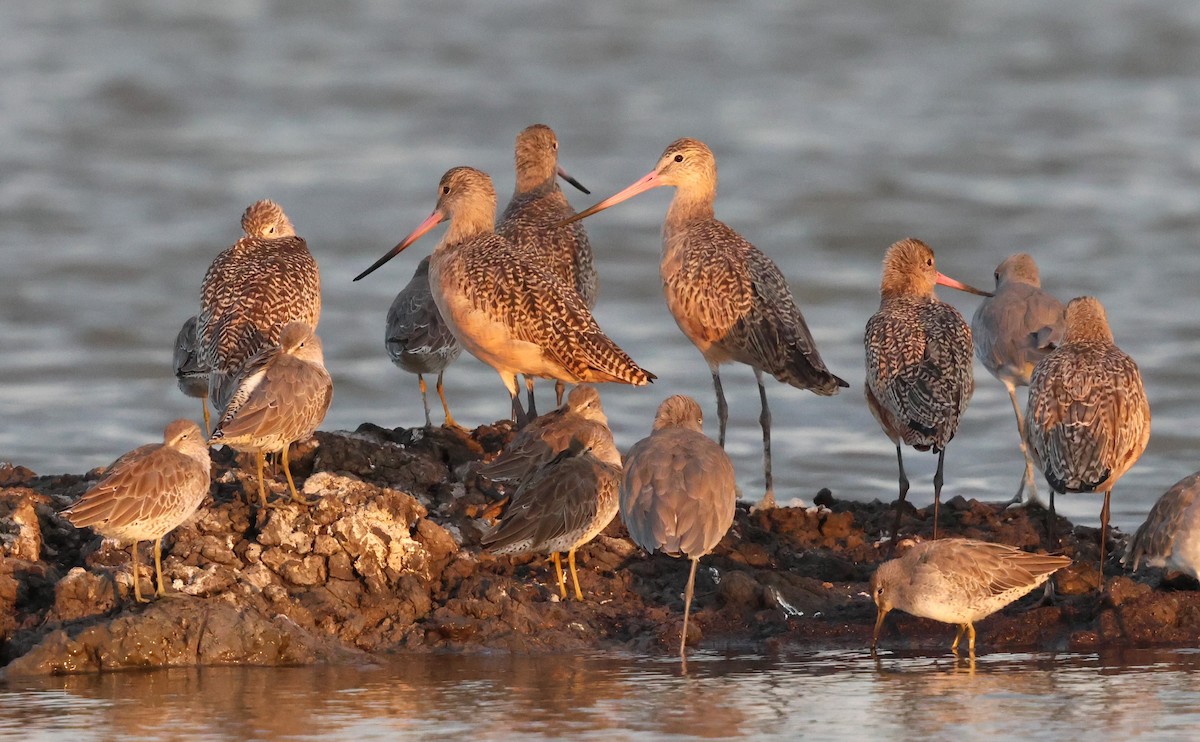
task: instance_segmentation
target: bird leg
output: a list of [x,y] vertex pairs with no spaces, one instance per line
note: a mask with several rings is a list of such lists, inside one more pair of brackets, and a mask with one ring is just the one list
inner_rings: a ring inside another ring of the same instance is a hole
[[565,581],[561,563],[560,553],[556,551],[553,555],[553,561],[556,571],[558,584],[560,589],[560,595],[564,600],[567,596]]
[[203,417],[205,429],[205,437],[209,438],[211,435],[210,415],[206,398],[202,397],[201,400]]
[[973,658],[975,654],[976,632],[972,623],[967,623],[966,626],[968,634],[969,648],[969,653]]
[[425,416],[425,426],[427,429],[432,427],[429,405],[427,399],[427,386],[422,374],[418,372],[418,380],[424,408]]
[[945,449],[943,447],[938,454],[938,463],[933,480],[934,484],[934,495],[935,493],[934,506],[933,539],[937,540],[940,502],[940,495],[943,483],[943,466]]
[[1099,560],[1100,574],[1100,591],[1103,592],[1105,587],[1105,577],[1104,572],[1109,519],[1110,515],[1110,502],[1111,488],[1105,491],[1104,501],[1101,514],[1101,529],[1099,549],[1100,561]]
[[299,494],[296,488],[290,471],[289,458],[290,442],[284,446],[282,453],[282,461],[289,489],[290,495],[293,501],[301,505],[306,506],[314,504],[319,498],[309,500]]
[[138,547],[141,541],[134,540],[131,553],[133,583],[136,603],[146,603],[151,602],[147,599],[143,598],[140,589],[140,576],[138,562]]
[[766,492],[759,506],[761,510],[776,507],[773,484],[771,456],[771,443],[770,436],[772,419],[768,404],[766,392],[762,377],[762,371],[756,367],[754,371],[758,385],[762,408],[760,419],[763,434],[764,472]]
[[899,472],[899,497],[897,502],[895,518],[891,534],[891,550],[894,552],[897,535],[901,520],[902,508],[906,500],[906,496],[909,489],[909,481],[905,473],[903,465],[901,444],[897,443],[896,447]]
[[161,552],[162,536],[155,541],[154,548],[154,554],[157,584],[156,596],[163,597],[166,593],[163,580],[161,561]]
[[1023,478],[1016,494],[1006,505],[1007,506],[1021,503],[1023,494],[1028,487],[1029,493],[1028,502],[1033,502],[1037,500],[1037,493],[1034,474],[1034,466],[1028,450],[1023,421],[1023,416],[1016,393],[1016,387],[1009,381],[1003,381],[1008,391],[1017,421],[1021,451],[1025,462],[1025,470]]
[[957,654],[957,649],[961,639],[967,627],[967,624],[958,624],[955,637],[951,647],[951,651]]
[[726,430],[728,414],[728,407],[719,376],[719,366],[710,364],[717,401],[717,406],[719,425],[719,445],[724,448],[726,436]]
[[1049,505],[1046,518],[1046,528],[1049,547],[1052,551],[1057,548],[1055,503],[1055,489],[1051,487],[1049,495]]
[[683,628],[681,633],[680,650],[681,657],[685,655],[688,632],[688,626],[690,614],[690,605],[692,601],[694,593],[694,582],[698,564],[699,557],[695,557],[691,559],[691,566],[688,581],[685,590],[685,608]]
[[516,374],[511,375],[501,375],[505,385],[510,394],[512,405],[512,420],[518,429],[524,426],[531,418],[527,418],[520,401],[520,397],[517,385]]
[[565,391],[565,386],[564,382],[560,380],[556,380],[555,386],[556,398],[556,408],[561,407]]
[[264,464],[265,454],[261,449],[256,452],[256,464],[258,479],[261,508],[267,508],[267,498],[264,481]]
[[528,419],[532,420],[532,419],[537,417],[536,407],[534,393],[534,378],[528,375],[525,375],[525,383],[527,391],[528,405]]
[[451,414],[444,394],[443,383],[443,377],[444,371],[439,371],[436,384],[436,388],[442,404],[445,416],[445,425],[452,428],[463,429],[454,419]]
[[583,601],[582,593],[579,584],[576,570],[575,555],[575,548],[571,548],[568,552],[568,559],[571,576],[576,598],[579,601]]

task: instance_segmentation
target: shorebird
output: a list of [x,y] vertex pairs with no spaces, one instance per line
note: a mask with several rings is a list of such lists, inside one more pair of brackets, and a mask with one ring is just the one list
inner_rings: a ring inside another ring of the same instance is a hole
[[266,452],[282,451],[282,461],[291,497],[296,503],[307,504],[297,491],[290,471],[288,454],[291,443],[310,437],[325,417],[332,398],[332,381],[324,366],[321,341],[311,327],[301,322],[290,322],[284,326],[278,345],[268,347],[248,360],[233,385],[230,401],[210,438],[210,445],[228,445],[239,451],[256,453],[260,503],[266,508],[267,503],[263,471]]
[[[557,183],[558,176],[586,194],[591,193],[557,164],[558,142],[551,127],[535,123],[517,134],[515,146],[516,183],[514,193],[496,226],[496,233],[507,239],[518,249],[555,274],[565,285],[574,287],[588,310],[595,306],[598,290],[598,279],[588,238],[581,224],[559,227],[557,223],[575,213]],[[526,377],[530,416],[536,416],[533,394],[533,377]],[[556,381],[556,404],[561,406],[564,388],[562,381]]]
[[1145,451],[1150,435],[1150,409],[1137,364],[1116,346],[1103,307],[1095,297],[1072,298],[1066,308],[1066,327],[1063,342],[1036,366],[1031,377],[1024,430],[1034,459],[1051,488],[1047,527],[1052,544],[1054,540],[1054,493],[1104,491],[1104,501],[1101,513],[1100,568],[1102,587],[1112,488]]
[[210,418],[207,401],[209,390],[209,370],[201,361],[196,338],[198,317],[193,315],[183,324],[176,338],[173,355],[173,368],[179,389],[187,396],[201,399],[205,435],[211,431]]
[[443,407],[447,426],[458,427],[449,410],[443,390],[443,371],[461,355],[462,348],[443,320],[433,299],[429,282],[429,256],[420,261],[411,280],[397,295],[388,309],[385,332],[385,346],[392,363],[404,370],[417,375],[424,407],[426,428],[432,427],[424,374],[437,373],[436,388]]
[[1016,387],[1029,385],[1034,366],[1061,342],[1065,327],[1065,308],[1059,300],[1041,289],[1038,267],[1031,256],[1026,253],[1018,253],[1007,258],[996,268],[994,296],[983,300],[974,314],[971,325],[976,355],[987,370],[1007,388],[1017,421],[1021,451],[1026,463],[1024,477],[1011,503],[1021,503],[1022,494],[1028,489],[1030,501],[1036,501],[1037,496],[1033,465],[1025,438],[1022,410],[1016,394]]
[[761,506],[770,508],[774,503],[770,437],[771,417],[762,376],[764,370],[781,382],[828,397],[849,384],[828,371],[783,275],[774,262],[728,226],[714,218],[713,204],[718,184],[714,154],[703,142],[683,137],[668,146],[651,172],[620,192],[563,222],[572,223],[660,185],[677,188],[664,221],[660,270],[668,308],[682,331],[703,355],[712,375],[717,401],[720,446],[724,447],[728,410],[719,374],[720,364],[739,361],[754,369],[761,402],[760,424],[763,432],[765,494]]
[[870,580],[871,595],[878,610],[871,646],[875,651],[885,616],[893,609],[941,622],[957,624],[958,628],[951,650],[955,652],[964,633],[968,636],[969,653],[974,654],[976,634],[974,624],[1028,593],[1046,581],[1053,572],[1072,563],[1068,556],[1029,553],[1006,545],[959,538],[949,538],[916,544],[901,557],[881,564]]
[[135,600],[140,603],[149,602],[141,595],[138,562],[138,546],[141,541],[153,540],[158,597],[165,594],[161,563],[161,542],[163,537],[185,521],[195,512],[210,489],[210,455],[200,430],[192,420],[180,419],[169,424],[165,429],[163,443],[142,446],[121,456],[107,470],[105,476],[63,513],[77,528],[90,527],[103,537],[132,543],[131,559]]
[[635,444],[628,453],[620,493],[620,513],[632,540],[648,552],[661,551],[673,557],[684,555],[692,561],[685,593],[685,611],[680,643],[680,655],[685,653],[690,607],[699,559],[713,550],[731,526],[736,503],[736,485],[733,465],[723,449],[702,433],[702,411],[691,397],[676,395],[665,400],[658,408],[651,435]]
[[232,392],[230,384],[247,360],[263,348],[278,342],[284,325],[291,321],[301,321],[313,328],[317,326],[321,310],[320,281],[318,267],[304,240],[296,235],[293,226],[281,208],[272,201],[262,200],[248,207],[242,217],[244,236],[218,256],[209,267],[203,282],[198,328],[201,362],[211,369],[209,396],[215,410],[224,410]]
[[924,242],[910,238],[895,243],[888,249],[883,262],[880,309],[868,320],[865,333],[866,365],[865,397],[872,413],[896,448],[899,472],[899,495],[891,538],[893,549],[909,484],[904,470],[901,443],[921,451],[933,450],[939,456],[934,481],[934,516],[933,535],[937,536],[945,448],[954,435],[974,390],[971,330],[956,309],[936,298],[934,289],[937,284],[985,296],[991,295],[941,274],[935,267],[934,253]]
[[450,226],[430,257],[430,284],[434,299],[445,322],[466,350],[497,371],[510,395],[513,418],[523,424],[528,421],[519,400],[516,376],[520,374],[572,382],[619,382],[642,386],[656,378],[636,365],[629,356],[604,334],[576,292],[494,232],[495,192],[487,174],[469,167],[454,167],[443,175],[439,187],[439,197],[434,212],[405,239],[353,280],[360,280],[402,251],[444,219],[450,219]]
[[617,494],[621,473],[620,458],[609,430],[604,426],[590,426],[579,431],[565,450],[522,480],[495,528],[483,537],[482,544],[493,553],[505,555],[538,552],[552,553],[561,596],[568,597],[559,553],[566,550],[576,599],[584,600],[576,572],[575,555],[577,549],[590,541],[612,521],[618,511]]
[[1123,562],[1132,562],[1131,569],[1136,571],[1143,561],[1150,566],[1186,573],[1194,578],[1200,578],[1200,471],[1190,475],[1177,483],[1161,496],[1151,509],[1146,520],[1138,529],[1128,544]]

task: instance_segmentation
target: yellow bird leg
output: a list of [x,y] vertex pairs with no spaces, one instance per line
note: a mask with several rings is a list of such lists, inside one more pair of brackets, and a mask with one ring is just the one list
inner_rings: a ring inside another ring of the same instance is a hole
[[163,578],[161,562],[161,550],[162,538],[160,537],[155,541],[154,548],[154,554],[157,584],[156,596],[161,597],[166,594]]
[[141,603],[147,603],[151,601],[142,597],[140,590],[140,577],[138,563],[138,546],[140,542],[135,539],[131,552],[133,581],[135,597],[136,602]]
[[584,600],[579,586],[575,561],[575,549],[573,548],[569,550],[568,555],[569,566],[575,593],[576,599],[579,601]]
[[560,590],[561,597],[565,599],[567,595],[564,576],[561,565],[560,552],[554,552],[553,557],[553,561],[556,571],[558,583]]

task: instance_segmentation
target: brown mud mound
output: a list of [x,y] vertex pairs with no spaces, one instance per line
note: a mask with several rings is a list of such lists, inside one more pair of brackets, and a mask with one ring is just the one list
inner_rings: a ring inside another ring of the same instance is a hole
[[[22,467],[0,466],[0,659],[8,676],[158,666],[367,662],[378,652],[498,650],[525,653],[621,648],[639,651],[671,651],[680,631],[688,562],[642,552],[629,541],[619,520],[577,554],[584,602],[560,599],[552,565],[546,557],[495,557],[480,550],[481,515],[495,499],[474,480],[477,463],[495,454],[513,432],[504,422],[472,431],[383,429],[366,423],[353,433],[320,433],[293,453],[293,470],[315,503],[307,508],[288,502],[281,475],[271,479],[273,506],[264,510],[244,504],[256,491],[255,473],[227,451],[214,452],[212,498],[164,542],[163,570],[171,595],[147,605],[133,603],[128,550],[74,528],[59,514],[100,475],[38,477]],[[689,642],[710,647],[867,646],[875,617],[866,582],[886,553],[893,512],[889,503],[841,500],[822,490],[811,507],[754,511],[740,504],[732,530],[700,567]],[[1097,593],[1098,530],[1059,522],[1060,543],[1049,549],[1041,508],[1011,509],[955,497],[942,505],[942,533],[1068,553],[1076,561],[1056,576],[1058,602],[1030,609],[1032,597],[978,624],[979,648],[1092,648],[1102,645],[1194,645],[1200,633],[1200,592],[1168,586],[1157,571],[1125,577],[1117,555],[1122,536],[1114,531],[1106,592]],[[893,612],[880,641],[884,648],[948,649],[953,627]],[[931,512],[906,508],[902,532],[926,538],[932,533]],[[142,546],[142,591],[152,595],[150,549]]]

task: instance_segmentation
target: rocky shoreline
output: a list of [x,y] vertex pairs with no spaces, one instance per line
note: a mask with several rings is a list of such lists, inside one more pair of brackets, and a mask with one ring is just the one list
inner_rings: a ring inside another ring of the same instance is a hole
[[[354,432],[321,432],[292,452],[293,471],[315,504],[305,509],[279,496],[265,512],[245,505],[244,492],[256,492],[253,465],[227,450],[214,451],[212,497],[164,542],[163,569],[172,595],[144,606],[133,602],[127,548],[104,542],[88,530],[76,530],[59,514],[101,474],[39,476],[19,466],[0,466],[0,662],[7,677],[167,666],[368,662],[381,653],[452,651],[547,653],[602,649],[671,653],[678,641],[688,562],[643,554],[628,540],[619,519],[578,554],[585,601],[561,600],[546,557],[496,557],[480,550],[481,516],[493,500],[476,484],[474,470],[512,437],[511,425],[503,423],[470,431],[380,428],[366,423]],[[870,574],[886,554],[880,540],[892,525],[890,503],[841,500],[822,489],[811,507],[755,511],[740,502],[733,527],[716,550],[701,563],[688,643],[709,648],[868,647],[875,611],[866,591]],[[1060,546],[1045,545],[1044,512],[954,498],[943,504],[941,533],[1068,553],[1075,562],[1056,576],[1059,603],[1033,608],[1032,596],[977,625],[980,652],[1021,648],[1088,650],[1104,646],[1194,646],[1200,634],[1200,592],[1167,582],[1160,569],[1127,574],[1119,562],[1124,535],[1114,529],[1104,595],[1097,593],[1098,529],[1059,522]],[[954,632],[946,625],[893,612],[880,641],[883,649],[946,650]],[[932,534],[931,511],[907,509],[901,531],[927,538]],[[277,496],[285,487],[281,476],[271,482]]]

